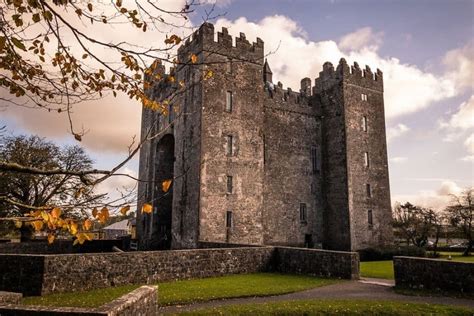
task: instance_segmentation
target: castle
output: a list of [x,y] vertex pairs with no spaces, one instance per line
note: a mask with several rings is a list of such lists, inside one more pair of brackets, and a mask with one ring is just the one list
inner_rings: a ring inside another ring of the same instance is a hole
[[[310,78],[302,78],[300,92],[282,88],[282,83],[273,83],[271,69],[264,57],[264,42],[259,38],[251,45],[242,32],[234,41],[225,28],[215,36],[213,24],[205,23],[178,49],[178,61],[189,61],[194,54],[198,59],[197,63],[183,63],[170,70],[176,80],[162,80],[151,85],[146,91],[151,98],[160,101],[174,93],[167,116],[145,108],[142,115],[142,139],[148,135],[159,135],[142,147],[140,152],[137,227],[140,249],[197,248],[200,242],[265,245],[282,245],[342,250],[355,250],[388,244],[392,242],[390,196],[384,111],[382,71],[373,72],[368,67],[361,69],[356,62],[350,67],[343,58],[336,67],[327,61],[313,84]],[[161,184],[163,180],[174,178],[170,191],[164,192]],[[150,214],[140,212],[143,203],[153,204],[153,210]],[[159,65],[154,73],[166,78],[164,67]],[[179,83],[185,83],[186,89],[179,93]]]

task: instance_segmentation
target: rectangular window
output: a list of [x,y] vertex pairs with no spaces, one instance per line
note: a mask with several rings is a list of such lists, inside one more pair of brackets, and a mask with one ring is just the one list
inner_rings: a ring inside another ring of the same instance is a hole
[[233,108],[233,95],[231,91],[227,91],[226,94],[226,109],[225,107],[226,112],[232,112]]
[[316,147],[312,147],[310,153],[312,168],[313,173],[319,171],[318,151]]
[[364,165],[365,167],[369,167],[370,162],[369,161],[369,154],[370,153],[366,152],[364,154]]
[[372,197],[372,193],[371,186],[370,184],[366,184],[366,191],[367,197],[371,198]]
[[226,148],[227,156],[233,156],[233,136],[231,135],[227,135],[226,138]]
[[227,193],[233,193],[233,177],[231,176],[227,176]]
[[227,60],[226,67],[227,65],[226,69],[227,68],[226,70],[228,74],[232,74],[232,67],[233,69],[232,65],[233,67],[232,59],[228,58]]
[[306,203],[300,203],[300,221],[302,222],[306,222],[307,218],[307,212]]
[[361,94],[361,100],[363,101],[367,101],[368,99],[368,98],[366,94]]
[[371,229],[372,229],[373,225],[373,214],[372,210],[368,210],[367,215],[368,213],[368,228]]
[[227,211],[226,214],[226,227],[229,228],[233,227],[233,224],[232,211]]
[[368,124],[367,117],[365,116],[363,116],[362,121],[362,128],[364,132],[367,132],[368,130]]

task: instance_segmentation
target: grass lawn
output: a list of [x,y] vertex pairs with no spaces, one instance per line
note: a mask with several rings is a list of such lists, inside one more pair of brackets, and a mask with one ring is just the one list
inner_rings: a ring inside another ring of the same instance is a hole
[[458,252],[440,252],[440,259],[446,259],[451,255],[453,261],[468,262],[474,263],[474,255],[471,255],[466,257],[462,256],[462,253]]
[[[295,292],[336,283],[341,281],[333,279],[325,279],[300,275],[289,275],[273,273],[260,273],[256,274],[250,274],[232,275],[220,277],[159,283],[159,305],[170,305],[225,298],[253,296],[265,296]],[[22,300],[23,304],[53,306],[90,307],[98,307],[138,287],[137,285],[101,289],[84,292],[53,294],[40,297],[27,297]]]
[[411,303],[388,301],[343,300],[305,300],[303,301],[291,301],[272,303],[233,305],[209,309],[203,309],[181,314],[179,315],[472,315],[473,310],[465,308],[442,305]]
[[391,259],[386,261],[378,261],[360,262],[360,273],[361,277],[377,278],[388,279],[394,279],[394,275],[393,262]]

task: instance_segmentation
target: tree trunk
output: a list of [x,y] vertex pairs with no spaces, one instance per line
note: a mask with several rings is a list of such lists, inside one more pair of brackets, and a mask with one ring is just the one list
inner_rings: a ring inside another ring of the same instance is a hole
[[468,245],[463,253],[462,257],[463,256],[469,256],[469,255],[472,250],[474,242],[473,240],[469,240]]

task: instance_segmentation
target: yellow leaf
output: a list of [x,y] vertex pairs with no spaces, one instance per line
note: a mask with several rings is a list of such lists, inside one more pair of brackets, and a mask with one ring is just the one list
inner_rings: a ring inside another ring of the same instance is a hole
[[55,238],[56,237],[52,234],[48,234],[47,240],[48,238],[48,244],[52,244],[54,242]]
[[72,235],[76,235],[78,231],[78,227],[77,223],[73,222],[71,222],[69,226],[69,230]]
[[212,70],[208,70],[204,78],[205,80],[209,79],[213,77],[213,72]]
[[92,216],[95,218],[97,217],[98,213],[98,212],[97,208],[94,208],[92,212]]
[[120,209],[120,212],[124,217],[130,209],[130,206],[128,205],[126,206],[125,206]]
[[169,189],[172,183],[172,181],[173,180],[169,179],[162,182],[162,191],[166,193]]
[[40,231],[43,227],[44,224],[43,221],[34,221],[33,223],[32,221],[33,228],[34,226],[35,231]]
[[197,62],[198,60],[198,59],[197,55],[193,54],[192,53],[191,60],[191,61],[193,64]]
[[60,217],[61,213],[61,209],[59,208],[53,208],[53,210],[51,212],[51,216],[56,219],[58,219]]
[[142,212],[145,213],[151,213],[153,208],[151,204],[145,203],[142,207]]
[[19,229],[20,228],[21,228],[23,224],[22,221],[15,221],[15,227]]
[[78,243],[82,245],[85,241],[87,237],[86,236],[84,233],[79,233],[78,235],[77,233],[76,240],[77,242],[78,240]]
[[91,220],[87,219],[83,222],[83,226],[84,230],[90,230],[93,224]]
[[49,219],[49,217],[48,213],[47,213],[43,211],[42,213],[41,211],[41,216],[46,223]]
[[79,242],[80,241],[76,238],[73,243],[73,246],[77,245]]
[[93,240],[94,235],[92,234],[94,233],[84,233],[85,238],[89,241]]

